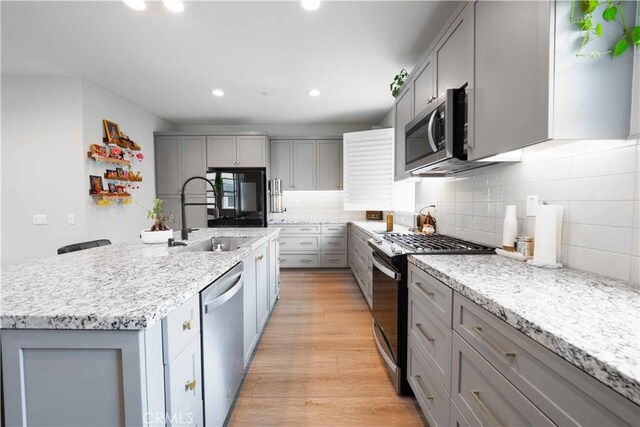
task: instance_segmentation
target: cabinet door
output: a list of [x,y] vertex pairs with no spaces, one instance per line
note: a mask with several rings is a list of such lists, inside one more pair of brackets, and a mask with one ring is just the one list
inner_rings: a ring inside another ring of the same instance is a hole
[[259,335],[266,324],[270,309],[269,298],[269,283],[268,260],[268,245],[265,244],[255,252],[256,268],[256,286],[257,320],[257,329]]
[[294,154],[293,159],[293,190],[315,190],[316,152],[316,140],[295,140],[293,143],[293,150]]
[[430,54],[421,69],[417,74],[413,83],[414,87],[413,100],[413,109],[414,115],[416,115],[423,111],[431,101],[435,95],[434,84],[434,67],[433,54]]
[[342,180],[342,145],[340,140],[317,140],[317,157],[316,190],[338,190],[342,188],[341,182]]
[[277,178],[281,180],[281,185],[283,190],[292,190],[292,178],[293,140],[271,140],[270,159],[271,178]]
[[160,136],[155,138],[155,154],[156,176],[156,195],[179,194],[182,182],[181,177],[180,144],[180,137],[166,136]]
[[475,4],[475,58],[474,89],[471,93],[474,110],[472,130],[474,134],[473,142],[470,147],[469,159],[473,160],[516,149],[532,143],[547,139],[549,135],[549,64],[550,42],[550,15],[554,3],[533,1],[504,2],[500,1],[480,1]]
[[243,273],[244,277],[243,292],[244,306],[243,304],[244,328],[244,366],[246,367],[255,346],[258,336],[256,302],[256,260],[255,258],[256,252],[254,252],[243,259]]
[[436,96],[441,96],[445,94],[447,89],[454,88],[458,88],[468,83],[471,79],[472,74],[473,52],[473,5],[469,4],[462,11],[452,24],[434,50],[436,70],[436,85],[437,89]]
[[405,172],[405,126],[413,117],[413,83],[410,83],[410,86],[407,91],[402,94],[400,98],[396,101],[395,110],[395,180],[399,180],[410,176],[410,174]]
[[[206,162],[206,140],[204,136],[181,137],[181,150],[182,182],[193,176],[205,176],[207,171]],[[199,180],[189,183],[185,190],[185,194],[205,194],[206,190],[206,182]]]
[[279,238],[276,237],[271,240],[269,244],[269,304],[272,309],[278,296],[279,278],[279,264],[278,255]]
[[238,136],[236,139],[236,166],[245,167],[266,167],[266,138],[263,136]]
[[207,147],[206,160],[207,167],[236,167],[236,136],[207,136]]
[[[172,218],[170,226],[173,230],[181,230],[181,212],[180,197],[176,196],[166,197],[168,196],[160,197],[164,202],[164,212]],[[185,206],[186,216],[186,226],[192,228],[204,228],[208,227],[207,222],[207,215],[206,206]],[[191,195],[186,197],[186,201],[189,203],[205,203],[205,196]]]

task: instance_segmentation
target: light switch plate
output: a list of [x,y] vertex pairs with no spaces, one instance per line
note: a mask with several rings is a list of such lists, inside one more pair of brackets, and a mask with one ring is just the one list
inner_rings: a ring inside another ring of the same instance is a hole
[[537,209],[539,202],[538,195],[528,195],[527,198],[526,215],[529,216],[536,216],[537,210]]
[[68,214],[68,224],[70,225],[74,225],[75,223],[75,215],[73,214]]
[[47,214],[34,214],[33,217],[33,224],[36,225],[48,225]]

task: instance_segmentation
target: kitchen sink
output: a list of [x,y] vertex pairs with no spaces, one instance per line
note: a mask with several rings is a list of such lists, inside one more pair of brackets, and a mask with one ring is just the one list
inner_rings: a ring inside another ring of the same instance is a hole
[[187,246],[183,250],[188,251],[222,252],[228,252],[235,251],[242,248],[251,248],[253,244],[260,238],[258,237],[214,237],[201,242]]

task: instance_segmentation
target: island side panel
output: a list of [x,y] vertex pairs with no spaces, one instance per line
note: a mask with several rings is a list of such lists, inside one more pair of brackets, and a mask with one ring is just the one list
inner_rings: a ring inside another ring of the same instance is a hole
[[139,426],[149,423],[144,419],[147,408],[145,344],[144,331],[33,330],[3,330],[2,335],[2,350],[5,421],[7,426],[46,425]]

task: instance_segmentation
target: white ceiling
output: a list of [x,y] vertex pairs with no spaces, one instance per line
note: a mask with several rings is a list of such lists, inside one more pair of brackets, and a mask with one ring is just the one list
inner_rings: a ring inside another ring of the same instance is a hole
[[[105,87],[174,124],[376,123],[393,104],[388,84],[402,67],[413,67],[457,4],[450,1],[324,1],[317,12],[304,11],[297,1],[225,2],[186,2],[183,14],[172,14],[159,2],[148,2],[147,11],[136,12],[119,1],[103,2],[85,1],[1,2],[2,75],[61,75],[82,76]],[[220,99],[210,95],[213,88],[222,88],[226,95]],[[317,99],[306,95],[310,88],[317,88],[322,93]]]

